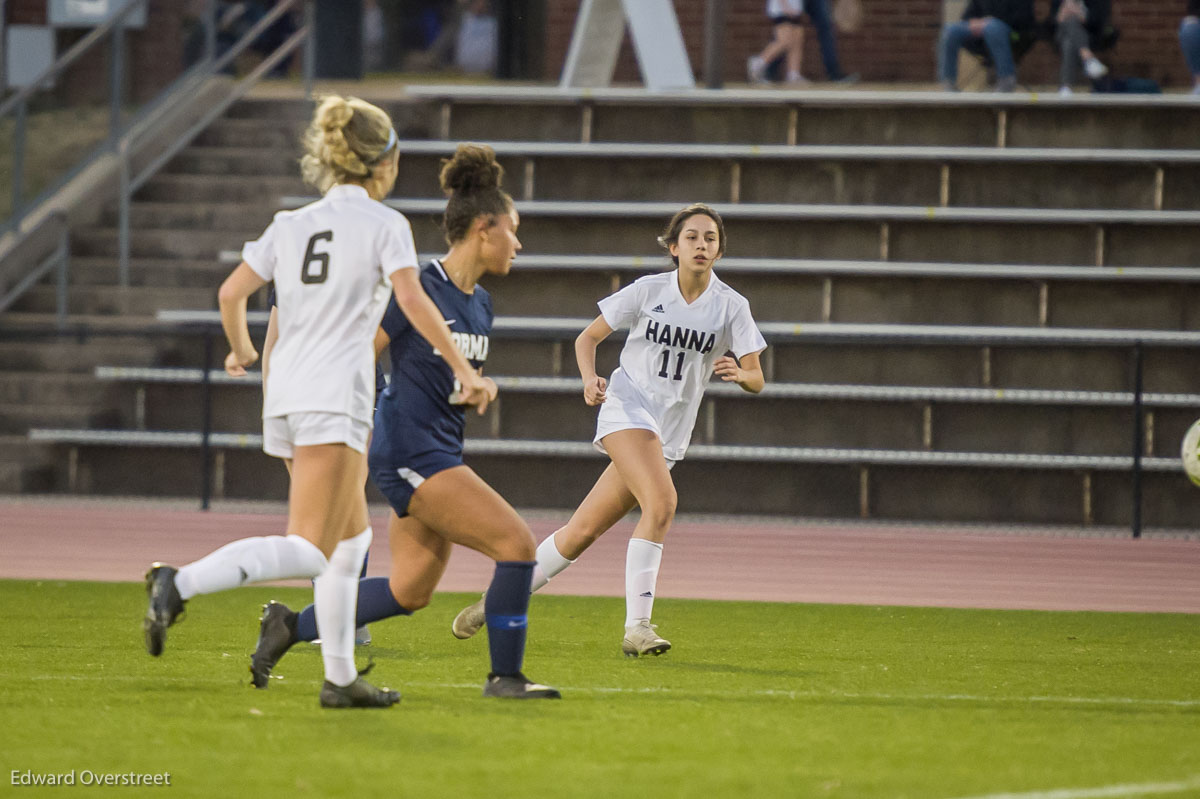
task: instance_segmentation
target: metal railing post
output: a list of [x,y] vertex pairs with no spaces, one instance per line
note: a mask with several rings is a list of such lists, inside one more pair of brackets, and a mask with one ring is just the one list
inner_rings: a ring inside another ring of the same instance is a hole
[[202,408],[201,473],[201,510],[209,510],[212,491],[212,455],[210,441],[212,426],[210,365],[212,361],[213,346],[212,333],[206,326],[204,333],[204,352],[202,364]]
[[203,25],[204,23],[205,40],[204,59],[206,63],[211,63],[216,57],[216,44],[217,32],[216,28],[217,0],[206,0]]
[[122,131],[122,90],[124,66],[124,28],[122,24],[118,24],[113,27],[111,34],[110,73],[110,140],[114,149],[118,147]]
[[14,230],[18,230],[23,214],[23,181],[27,110],[27,102],[21,101],[17,106],[14,125],[12,203],[11,214],[11,222]]
[[1132,354],[1133,409],[1133,445],[1131,525],[1133,538],[1140,538],[1142,529],[1142,484],[1141,463],[1144,444],[1143,405],[1143,386],[1144,370],[1142,341],[1134,343]]
[[306,35],[302,63],[305,98],[310,101],[313,97],[313,87],[315,70],[316,18],[315,0],[305,0],[304,7],[304,22],[306,29]]
[[118,283],[121,288],[127,288],[129,284],[130,258],[130,227],[131,205],[130,159],[128,143],[123,142],[118,144],[117,156],[118,160],[119,176],[118,198],[119,206],[118,235]]
[[60,240],[56,254],[57,261],[56,290],[56,320],[59,331],[66,329],[69,308],[69,259],[70,255],[69,230],[64,219]]
[[706,86],[711,89],[720,89],[723,85],[723,44],[725,33],[725,0],[707,0],[706,4],[704,45],[705,49],[705,78]]
[[[0,52],[7,52],[7,41],[6,10],[7,0],[0,0]],[[6,58],[0,58],[0,93],[7,88],[7,81]]]

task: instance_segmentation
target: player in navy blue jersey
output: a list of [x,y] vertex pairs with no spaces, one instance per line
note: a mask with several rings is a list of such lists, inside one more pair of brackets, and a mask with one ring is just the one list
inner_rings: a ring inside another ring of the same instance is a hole
[[[532,532],[513,508],[462,461],[465,418],[460,386],[440,355],[414,330],[398,306],[389,304],[376,338],[376,351],[389,348],[393,378],[379,402],[369,456],[370,477],[392,505],[389,528],[392,563],[390,577],[360,580],[356,622],[360,625],[397,615],[407,615],[427,605],[447,565],[453,543],[470,547],[497,561],[485,608],[491,664],[483,695],[506,698],[559,698],[558,690],[529,681],[522,672],[535,544]],[[489,294],[476,283],[483,274],[506,275],[520,246],[517,234],[519,219],[511,198],[500,187],[503,172],[490,147],[461,144],[441,172],[441,186],[449,195],[444,224],[449,250],[445,257],[422,266],[421,284],[445,317],[456,347],[481,372],[488,355],[493,314]],[[276,602],[265,607],[251,668],[256,686],[266,687],[271,670],[292,644],[316,636],[312,606],[297,613]],[[496,383],[484,377],[491,399],[496,396]]]

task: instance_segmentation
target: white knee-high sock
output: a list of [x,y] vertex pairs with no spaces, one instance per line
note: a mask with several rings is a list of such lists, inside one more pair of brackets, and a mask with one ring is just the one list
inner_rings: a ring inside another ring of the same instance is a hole
[[326,680],[340,686],[350,685],[358,677],[354,661],[354,635],[359,575],[373,537],[372,529],[368,527],[358,535],[340,542],[329,559],[329,565],[314,582],[314,599],[317,627],[320,638]]
[[196,595],[214,593],[249,583],[275,579],[313,577],[319,575],[326,567],[327,561],[320,549],[299,535],[245,538],[231,543],[192,563],[181,567],[174,582],[184,600]]
[[626,581],[627,618],[625,624],[627,628],[651,618],[657,579],[664,545],[643,539],[631,538],[627,548]]
[[536,550],[536,564],[534,568],[531,586],[531,593],[535,592],[545,585],[554,577],[574,562],[564,557],[560,552],[555,542],[555,533],[543,540]]

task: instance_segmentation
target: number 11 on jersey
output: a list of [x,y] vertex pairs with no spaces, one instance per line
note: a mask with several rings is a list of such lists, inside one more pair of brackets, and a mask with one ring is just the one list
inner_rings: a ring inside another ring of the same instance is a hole
[[675,361],[675,368],[673,376],[669,375],[668,369],[670,364],[671,349],[664,349],[662,353],[662,361],[658,376],[665,379],[682,380],[682,372],[685,355],[683,351],[677,353]]

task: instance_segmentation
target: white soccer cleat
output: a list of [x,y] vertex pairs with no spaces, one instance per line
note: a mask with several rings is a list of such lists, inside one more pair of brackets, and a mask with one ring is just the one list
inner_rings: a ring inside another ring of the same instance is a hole
[[452,634],[459,639],[467,639],[475,635],[486,624],[485,605],[485,594],[476,602],[460,611],[452,623]]
[[627,628],[622,644],[622,650],[626,657],[637,657],[642,655],[651,654],[657,656],[663,654],[671,648],[671,643],[656,633],[657,625],[650,624],[648,620],[643,620],[636,625]]

